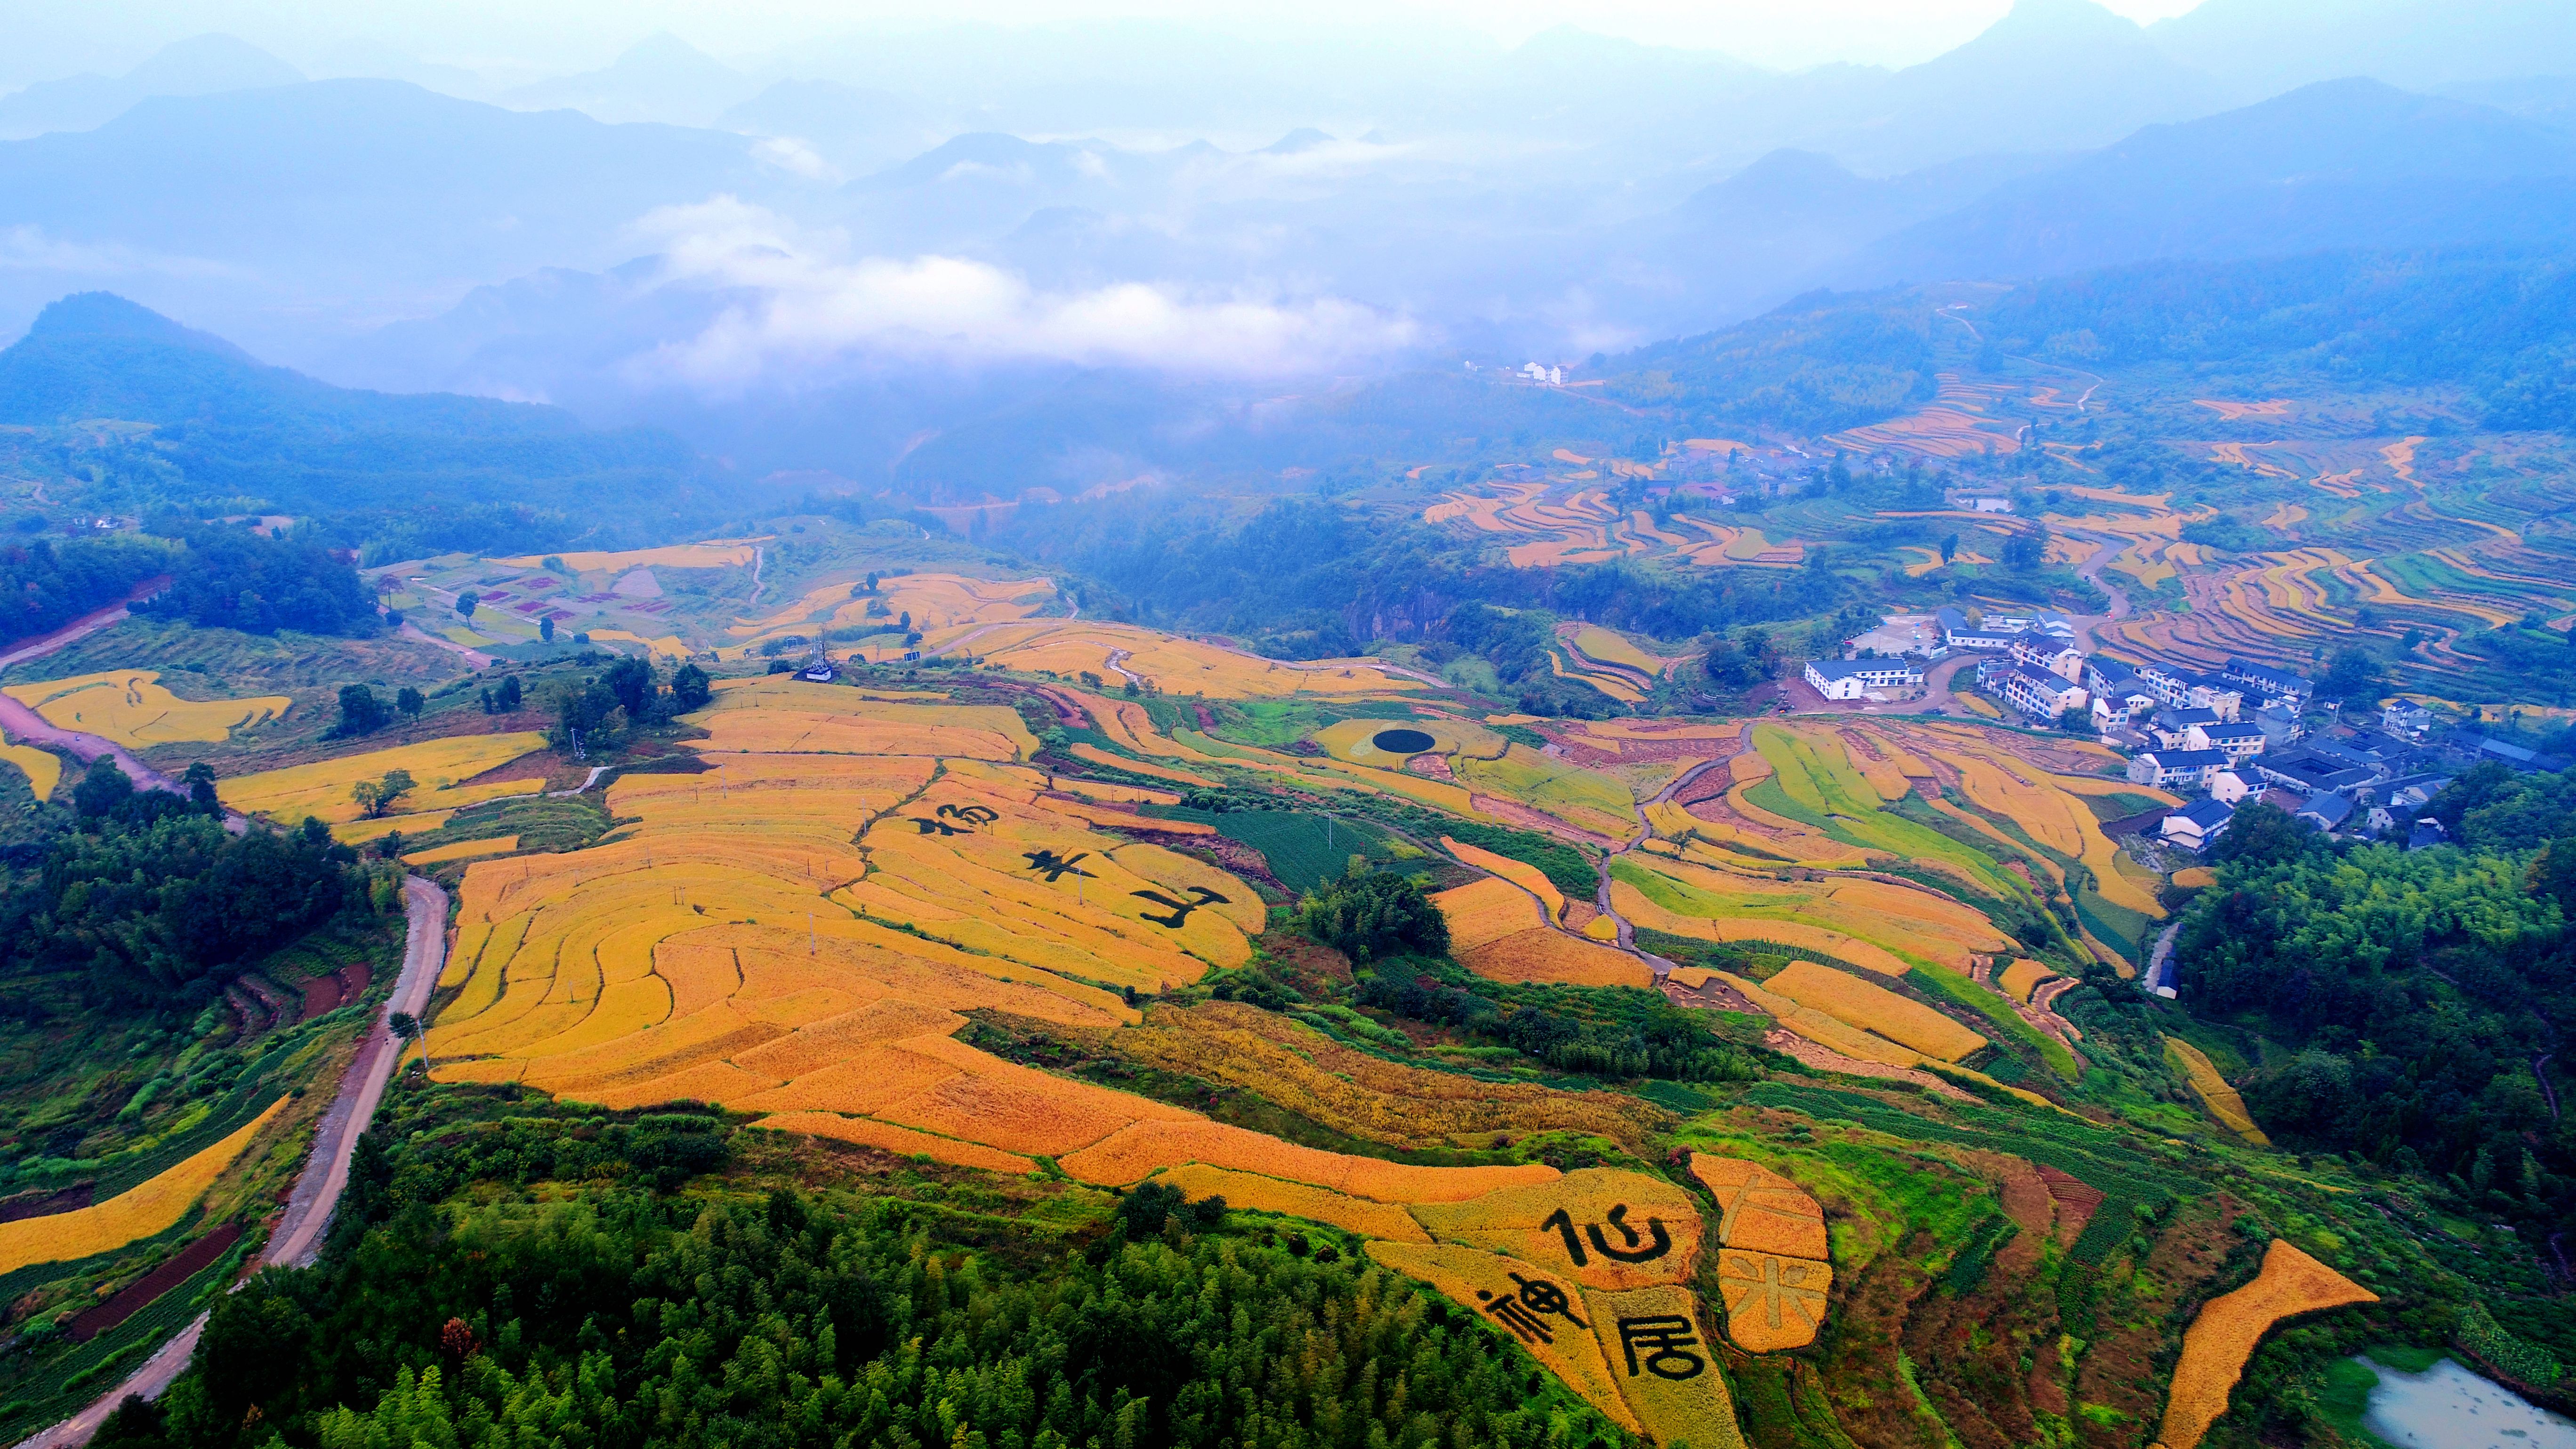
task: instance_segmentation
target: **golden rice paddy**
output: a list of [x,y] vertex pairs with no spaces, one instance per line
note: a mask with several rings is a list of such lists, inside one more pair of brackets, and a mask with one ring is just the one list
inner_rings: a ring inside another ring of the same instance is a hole
[[2349,1304],[2375,1302],[2379,1298],[2280,1237],[2268,1247],[2261,1271],[2251,1284],[2205,1303],[2186,1332],[2158,1436],[2165,1449],[2196,1449],[2211,1424],[2224,1414],[2230,1393],[2263,1335],[2285,1318]]
[[473,785],[459,784],[545,746],[544,737],[532,731],[500,734],[453,736],[217,781],[218,797],[230,808],[293,823],[309,816],[336,825],[359,821],[363,812],[350,793],[358,782],[375,780],[399,768],[416,780],[413,790],[398,798],[395,809],[405,816],[454,809],[492,799],[537,793],[545,782],[532,778]]
[[1987,1045],[1986,1038],[1929,1007],[1844,972],[1801,960],[1778,972],[1763,984],[1771,992],[1939,1060],[1955,1063]]
[[62,772],[62,758],[49,751],[32,746],[0,743],[0,759],[17,768],[26,778],[34,798],[40,802],[49,800],[59,783]]
[[2164,1037],[2166,1064],[2185,1077],[2203,1100],[2213,1117],[2253,1145],[2268,1146],[2270,1141],[2251,1116],[2238,1090],[2229,1084],[2205,1052],[2178,1037]]

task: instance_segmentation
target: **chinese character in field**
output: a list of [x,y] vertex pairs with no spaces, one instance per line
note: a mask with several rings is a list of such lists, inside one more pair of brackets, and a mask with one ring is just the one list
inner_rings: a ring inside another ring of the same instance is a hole
[[1641,1235],[1626,1222],[1628,1207],[1625,1203],[1614,1205],[1606,1215],[1607,1224],[1622,1237],[1623,1246],[1612,1247],[1600,1224],[1585,1225],[1583,1237],[1578,1239],[1575,1223],[1563,1207],[1541,1222],[1540,1228],[1557,1230],[1575,1267],[1588,1266],[1589,1262],[1583,1239],[1587,1237],[1593,1250],[1616,1262],[1634,1264],[1661,1258],[1671,1251],[1672,1242],[1669,1231],[1660,1218],[1648,1217],[1646,1235]]
[[1077,863],[1088,856],[1089,852],[1077,853],[1069,857],[1063,857],[1050,848],[1022,854],[1034,872],[1043,872],[1048,883],[1055,883],[1068,873],[1085,879],[1096,878],[1089,872],[1079,869]]
[[1572,1312],[1570,1297],[1561,1286],[1543,1279],[1533,1280],[1516,1273],[1509,1273],[1519,1290],[1516,1295],[1497,1296],[1489,1290],[1478,1290],[1478,1299],[1487,1305],[1485,1311],[1495,1317],[1525,1342],[1553,1343],[1553,1334],[1543,1320],[1546,1315],[1561,1316],[1578,1328],[1590,1327]]
[[999,819],[998,812],[984,806],[943,804],[934,811],[935,818],[909,817],[922,835],[937,834],[944,837],[974,833],[973,826],[992,824]]
[[1197,899],[1186,902],[1176,900],[1157,890],[1132,890],[1132,895],[1169,908],[1172,914],[1141,913],[1141,919],[1170,928],[1179,928],[1192,912],[1205,905],[1229,903],[1229,898],[1204,886],[1193,886],[1188,889]]
[[1689,1319],[1674,1314],[1619,1318],[1616,1323],[1629,1377],[1637,1377],[1641,1370],[1667,1380],[1685,1380],[1699,1375],[1706,1366],[1703,1357],[1687,1350],[1697,1347],[1696,1327]]

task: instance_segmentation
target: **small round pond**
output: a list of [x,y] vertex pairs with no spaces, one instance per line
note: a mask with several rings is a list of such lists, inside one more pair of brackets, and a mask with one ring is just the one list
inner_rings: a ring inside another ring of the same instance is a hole
[[1432,735],[1416,729],[1396,728],[1378,732],[1371,739],[1372,746],[1377,750],[1392,754],[1409,755],[1420,753],[1434,748],[1437,742]]

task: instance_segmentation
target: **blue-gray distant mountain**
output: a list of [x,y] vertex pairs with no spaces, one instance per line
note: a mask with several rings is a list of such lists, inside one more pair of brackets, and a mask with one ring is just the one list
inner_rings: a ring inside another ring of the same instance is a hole
[[511,91],[501,99],[520,109],[572,108],[607,122],[655,121],[694,126],[710,124],[725,108],[752,95],[757,87],[747,77],[666,32],[652,36],[623,52],[611,65],[600,70],[546,80]]
[[1834,272],[1845,284],[2046,276],[2157,258],[2223,259],[2354,248],[2472,245],[2554,249],[2576,246],[2576,139],[2551,127],[2464,102],[2405,93],[2371,80],[2325,82],[2249,107],[2193,122],[2153,127],[2060,169],[2006,184],[1965,208],[1900,230]]
[[2271,94],[2321,80],[2362,76],[2416,89],[2520,77],[2576,74],[2576,8],[2561,0],[2204,0],[2189,10],[2148,27],[2149,40],[2178,62],[2259,94]]
[[115,77],[86,74],[36,83],[0,99],[0,138],[15,139],[56,131],[82,131],[98,127],[150,96],[194,96],[295,84],[306,79],[300,71],[257,47],[227,35],[207,34],[169,44],[129,73]]
[[721,191],[757,200],[788,179],[758,164],[744,136],[657,125],[607,125],[573,111],[526,113],[440,95],[399,81],[335,80],[208,96],[150,98],[98,129],[0,144],[0,189],[7,226],[30,228],[48,244],[0,276],[0,309],[27,317],[42,298],[112,282],[153,302],[211,318],[264,352],[294,352],[322,315],[407,315],[440,304],[471,284],[551,265],[611,265],[634,255],[628,227],[654,206],[701,201]]
[[725,110],[714,122],[719,128],[763,137],[792,139],[809,145],[824,162],[853,175],[873,171],[936,145],[947,136],[922,108],[884,91],[854,87],[827,80],[790,80],[774,83],[751,98]]
[[643,429],[593,431],[560,409],[444,394],[400,395],[336,388],[289,370],[264,365],[238,348],[110,293],[69,296],[47,307],[24,338],[0,353],[0,423],[47,428],[100,419],[152,424],[153,431],[108,464],[131,475],[137,507],[223,497],[258,498],[295,513],[336,513],[381,508],[501,503],[578,510],[612,499],[662,514],[707,495],[711,476],[691,450],[669,434]]

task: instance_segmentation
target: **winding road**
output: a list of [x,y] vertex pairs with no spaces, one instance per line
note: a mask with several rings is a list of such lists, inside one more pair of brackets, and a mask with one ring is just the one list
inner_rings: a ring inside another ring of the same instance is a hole
[[[184,796],[189,792],[181,782],[145,764],[124,747],[102,737],[57,726],[20,701],[0,693],[0,734],[23,743],[48,745],[65,750],[86,765],[104,757],[112,758],[138,789],[157,789]],[[130,605],[159,591],[171,581],[165,574],[138,586],[125,600],[85,615],[49,633],[19,641],[0,657],[0,669],[45,657],[130,616]],[[236,812],[226,811],[225,827],[237,835],[247,828],[247,821]]]
[[[313,1261],[349,1176],[356,1142],[366,1129],[391,1080],[401,1049],[385,1022],[392,1012],[421,1013],[444,964],[447,905],[446,892],[423,877],[411,876],[403,884],[408,928],[404,964],[382,1013],[374,1020],[342,1079],[338,1095],[317,1124],[310,1154],[258,1262],[262,1265],[303,1266]],[[17,1449],[74,1449],[86,1443],[116,1406],[129,1396],[157,1399],[187,1367],[209,1316],[201,1314],[145,1361],[122,1382],[75,1415],[21,1442]]]

